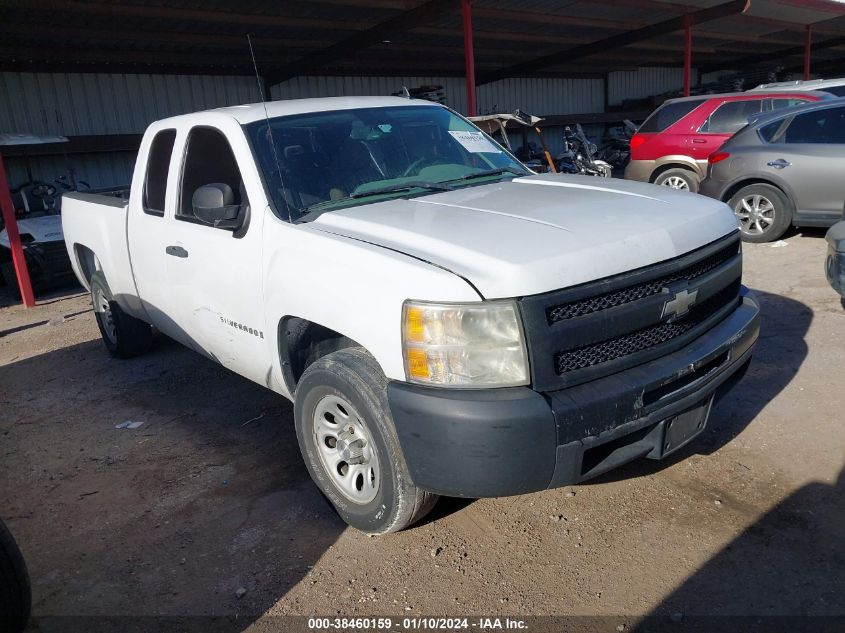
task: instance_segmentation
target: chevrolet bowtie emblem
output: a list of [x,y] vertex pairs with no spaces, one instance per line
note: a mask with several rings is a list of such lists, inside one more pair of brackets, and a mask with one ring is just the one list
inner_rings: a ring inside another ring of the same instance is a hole
[[662,314],[661,318],[672,317],[679,317],[687,313],[689,309],[696,301],[698,290],[690,292],[683,290],[675,294],[674,298],[664,303]]

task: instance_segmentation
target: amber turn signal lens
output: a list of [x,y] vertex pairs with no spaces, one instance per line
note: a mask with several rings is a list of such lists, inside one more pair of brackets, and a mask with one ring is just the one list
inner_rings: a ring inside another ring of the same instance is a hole
[[422,309],[414,307],[409,307],[406,312],[406,319],[405,330],[408,340],[413,341],[420,342],[423,340],[424,328],[423,322],[424,324]]
[[407,350],[408,369],[410,377],[418,379],[428,379],[430,375],[428,364],[428,360],[426,351],[418,348],[411,348]]

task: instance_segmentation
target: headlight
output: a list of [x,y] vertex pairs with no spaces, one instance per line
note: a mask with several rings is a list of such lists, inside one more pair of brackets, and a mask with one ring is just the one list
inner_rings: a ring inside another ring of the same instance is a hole
[[529,383],[527,352],[515,301],[488,301],[465,304],[444,304],[408,301],[403,305],[403,351],[406,376],[410,382],[451,387],[499,387],[525,385]]

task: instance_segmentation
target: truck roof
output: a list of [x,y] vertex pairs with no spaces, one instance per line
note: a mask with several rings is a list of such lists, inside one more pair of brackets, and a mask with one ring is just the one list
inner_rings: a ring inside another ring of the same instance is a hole
[[[272,101],[224,107],[207,111],[231,116],[242,124],[246,124],[261,120],[267,116],[271,118],[282,116],[338,110],[377,107],[423,105],[435,106],[439,104],[425,100],[397,97],[368,96],[364,97],[334,97],[299,99]],[[164,120],[174,122],[192,116],[197,113],[190,113],[169,118]]]

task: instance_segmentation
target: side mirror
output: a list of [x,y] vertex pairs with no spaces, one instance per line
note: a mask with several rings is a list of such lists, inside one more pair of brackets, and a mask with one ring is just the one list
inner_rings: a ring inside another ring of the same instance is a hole
[[219,228],[235,230],[242,224],[246,209],[246,205],[234,204],[234,195],[230,186],[224,183],[213,183],[199,187],[192,196],[192,207],[195,217],[206,224]]

